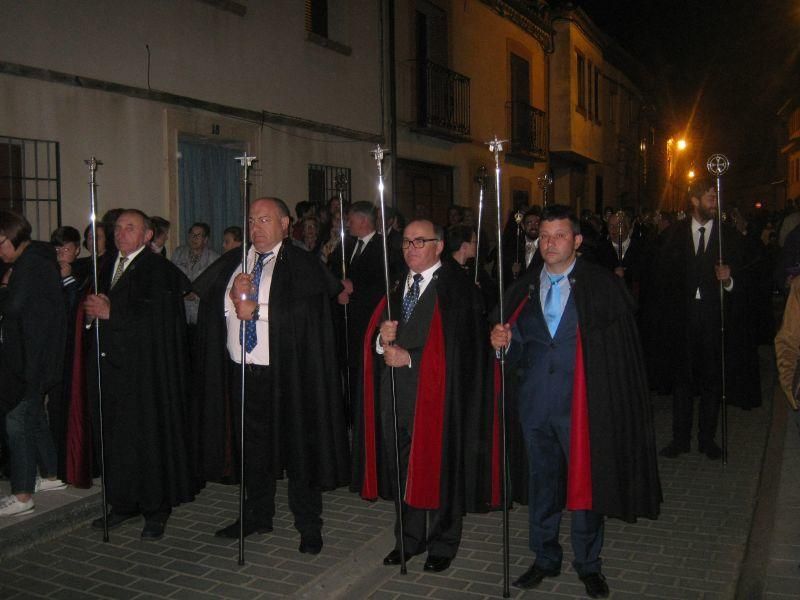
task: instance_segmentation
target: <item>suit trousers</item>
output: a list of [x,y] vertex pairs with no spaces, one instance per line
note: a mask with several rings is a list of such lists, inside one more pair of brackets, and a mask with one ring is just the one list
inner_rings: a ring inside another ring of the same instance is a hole
[[680,445],[689,446],[691,438],[694,394],[699,390],[700,396],[698,420],[698,441],[702,444],[713,441],[715,437],[721,400],[721,372],[719,331],[706,313],[707,309],[700,300],[694,300],[690,303],[688,330],[688,346],[689,372],[674,374],[673,399],[673,440]]
[[[269,437],[274,429],[271,422],[274,415],[272,404],[273,372],[270,366],[245,366],[245,489],[246,493],[245,510],[245,520],[272,527],[275,511],[276,475],[269,472],[269,454],[272,450],[272,441]],[[318,532],[322,529],[322,491],[295,474],[288,480],[288,503],[294,517],[295,528],[302,534]],[[232,395],[238,436],[241,431],[241,365],[231,362]],[[236,447],[241,447],[241,437]]]
[[[563,551],[559,541],[559,530],[566,499],[566,477],[570,438],[569,423],[557,424],[550,421],[523,426],[529,461],[529,541],[531,550],[536,554],[535,564],[545,569],[561,569]],[[602,564],[600,558],[604,537],[604,516],[591,510],[579,510],[571,512],[571,542],[574,554],[573,566],[579,576],[600,572]]]
[[[447,507],[437,510],[428,510],[413,508],[402,501],[403,537],[406,554],[416,555],[427,551],[429,555],[451,559],[455,557],[461,540],[463,518],[461,514],[451,515]],[[411,444],[411,437],[407,428],[400,426],[398,433],[402,492],[404,495]],[[385,459],[394,467],[394,446],[385,448]],[[395,549],[400,550],[399,523],[395,522]],[[392,491],[397,496],[395,471],[392,467]],[[391,442],[392,436],[388,435],[386,440]]]

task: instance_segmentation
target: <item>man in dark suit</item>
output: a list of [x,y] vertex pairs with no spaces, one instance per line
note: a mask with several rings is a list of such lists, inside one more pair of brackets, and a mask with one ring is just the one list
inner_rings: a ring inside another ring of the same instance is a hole
[[[662,457],[673,458],[689,451],[692,427],[693,399],[696,390],[700,389],[698,450],[713,460],[721,458],[721,450],[715,441],[722,391],[721,360],[722,356],[720,323],[721,315],[720,284],[723,288],[725,313],[730,314],[731,303],[735,302],[742,287],[741,282],[736,283],[737,271],[741,263],[741,249],[738,234],[725,223],[720,227],[716,219],[717,197],[712,179],[703,179],[694,183],[689,193],[690,218],[675,224],[668,231],[656,258],[653,303],[663,322],[662,344],[673,378],[673,439],[661,452]],[[720,229],[722,234],[724,254],[720,263],[719,248]],[[726,319],[726,327],[737,325]]]
[[529,544],[536,557],[532,566],[513,583],[524,590],[538,586],[544,578],[559,576],[563,555],[558,536],[563,508],[572,510],[571,539],[575,557],[573,565],[591,598],[606,597],[610,591],[601,570],[605,515],[633,521],[638,517],[656,518],[662,496],[657,471],[653,422],[642,357],[632,311],[632,301],[618,278],[577,256],[582,240],[579,222],[566,206],[552,205],[545,209],[540,226],[539,247],[545,264],[539,271],[529,271],[508,291],[510,322],[494,326],[490,341],[497,352],[506,350],[508,364],[520,364],[521,382],[517,391],[519,420],[527,447],[529,479]]
[[[394,368],[402,506],[405,559],[428,551],[424,570],[438,572],[448,568],[459,547],[464,512],[489,509],[489,473],[477,467],[477,458],[487,439],[483,378],[485,356],[480,301],[475,286],[451,263],[443,265],[440,259],[444,246],[442,229],[427,220],[414,220],[405,227],[402,245],[408,270],[390,294],[393,321],[387,320],[385,297],[375,309],[364,337],[364,391],[354,434],[355,488],[366,499],[397,498],[391,372]],[[399,528],[395,525],[396,546],[384,559],[385,566],[401,563]]]
[[349,208],[346,219],[346,226],[350,236],[345,240],[344,255],[346,266],[346,277],[342,276],[342,255],[340,247],[332,255],[329,262],[336,276],[342,279],[343,289],[337,297],[338,304],[348,308],[342,309],[341,316],[347,309],[347,353],[351,400],[356,397],[361,366],[363,339],[370,316],[385,290],[383,266],[383,243],[381,234],[376,232],[376,210],[373,204],[361,201],[353,203]]
[[631,224],[629,216],[623,211],[619,211],[610,215],[607,222],[608,228],[608,235],[599,243],[598,252],[599,263],[607,268],[623,279],[634,298],[638,299],[643,257],[643,241],[639,238],[634,238],[631,234]]
[[[121,212],[114,225],[114,237],[119,253],[109,269],[99,275],[99,294],[89,294],[85,302],[87,318],[100,320],[103,426],[104,430],[107,498],[111,508],[107,522],[111,529],[141,514],[146,520],[141,536],[144,541],[162,538],[172,507],[193,500],[199,484],[190,475],[185,424],[185,409],[188,399],[188,364],[183,297],[186,287],[184,276],[166,259],[149,248],[153,232],[147,216],[139,210],[129,209]],[[89,393],[94,395],[94,424],[97,431],[99,424],[97,389],[91,388]],[[93,528],[104,528],[101,517],[92,523]]]

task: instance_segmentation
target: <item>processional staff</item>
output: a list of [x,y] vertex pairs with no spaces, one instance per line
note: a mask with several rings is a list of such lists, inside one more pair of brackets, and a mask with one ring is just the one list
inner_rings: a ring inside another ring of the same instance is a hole
[[542,190],[543,196],[543,208],[546,208],[548,205],[548,194],[549,188],[553,181],[553,176],[547,171],[539,176],[537,180],[539,186]]
[[[720,310],[721,376],[721,405],[722,437],[722,458],[723,464],[727,464],[728,450],[726,391],[725,338],[724,293],[724,283],[719,280]],[[707,160],[707,169],[716,179],[717,212],[718,242],[718,264],[722,266],[723,262],[722,222],[723,220],[721,190],[721,176],[728,170],[730,163],[727,157],[722,154],[714,154]]]
[[[394,463],[396,478],[395,482],[396,488],[395,501],[396,517],[398,525],[398,530],[401,574],[407,574],[405,546],[404,539],[404,529],[402,517],[402,493],[400,473],[399,443],[398,436],[399,432],[397,412],[397,399],[394,367],[390,367],[392,420],[394,440]],[[390,296],[390,287],[389,264],[387,241],[386,216],[384,193],[384,182],[382,165],[384,155],[389,152],[378,145],[371,152],[377,164],[381,223],[383,256],[383,264],[386,300],[387,320],[392,320]]]
[[[508,451],[506,417],[505,368],[505,351],[500,351],[499,356],[500,378],[500,404],[502,440],[502,498],[503,530],[503,597],[510,598],[509,579],[509,544],[508,483]],[[498,269],[499,316],[499,323],[505,323],[505,318],[503,268],[502,219],[501,196],[501,175],[499,155],[503,150],[503,144],[508,140],[498,140],[496,136],[488,145],[494,156],[495,166],[495,179],[498,263],[502,267]],[[519,251],[519,243],[516,250]]]
[[616,214],[617,220],[617,235],[618,247],[617,249],[619,266],[622,267],[623,257],[622,241],[623,242],[622,236],[622,232],[624,221],[622,221],[626,218],[626,214],[623,210],[619,210]]
[[474,282],[477,286],[479,283],[480,253],[480,246],[482,227],[484,196],[486,184],[487,170],[485,166],[481,165],[478,170],[476,181],[479,186],[479,196],[478,211],[476,249],[474,278]]
[[[94,321],[96,356],[96,367],[99,427],[99,458],[101,477],[101,499],[103,511],[103,542],[109,542],[106,485],[104,430],[103,405],[101,363],[100,330],[100,319],[96,317]],[[90,222],[92,237],[92,272],[94,293],[99,295],[98,276],[98,260],[96,226],[97,217],[96,178],[96,169],[102,163],[93,156],[83,162],[89,166],[90,174]]]
[[[343,193],[346,188],[348,181],[347,177],[344,173],[340,173],[336,178],[336,187],[339,204],[340,220],[339,229],[341,256],[341,274],[342,280],[347,279],[347,260],[345,254],[344,204]],[[350,416],[352,412],[352,407],[350,371],[349,320],[349,304],[343,304],[344,328],[345,362],[345,381],[346,417],[347,422],[350,423]]]
[[[240,440],[240,479],[239,502],[239,545],[238,565],[244,565],[244,549],[245,469],[245,384],[246,362],[246,327],[243,320],[240,327],[241,362],[240,379],[240,407],[241,411],[240,418],[241,427]],[[249,194],[249,170],[257,159],[255,156],[249,156],[245,150],[244,156],[234,158],[243,167],[242,222],[242,251],[241,274],[247,274],[248,235],[249,231],[248,222]]]

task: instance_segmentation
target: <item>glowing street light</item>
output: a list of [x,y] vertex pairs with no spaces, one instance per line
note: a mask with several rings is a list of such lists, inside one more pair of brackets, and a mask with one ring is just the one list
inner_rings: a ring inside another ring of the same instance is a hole
[[682,138],[678,140],[676,145],[678,150],[681,151],[685,150],[687,146],[687,143],[685,139]]

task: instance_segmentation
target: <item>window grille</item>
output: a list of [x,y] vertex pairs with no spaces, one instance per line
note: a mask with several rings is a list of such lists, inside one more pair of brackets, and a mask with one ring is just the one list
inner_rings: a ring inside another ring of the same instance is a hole
[[345,175],[347,183],[342,193],[345,204],[350,204],[351,200],[351,169],[344,167],[339,167],[315,164],[309,164],[308,171],[308,201],[320,205],[326,205],[329,199],[337,195],[337,189],[336,184],[338,175]]
[[54,141],[0,136],[0,209],[15,211],[25,216],[32,226],[32,238],[42,240],[49,240],[50,233],[61,225],[60,158],[59,143]]

